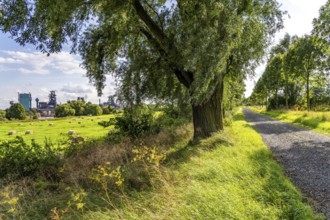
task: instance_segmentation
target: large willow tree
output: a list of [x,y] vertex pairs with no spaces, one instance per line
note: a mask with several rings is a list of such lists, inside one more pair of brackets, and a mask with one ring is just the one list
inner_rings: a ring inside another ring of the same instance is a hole
[[192,106],[195,138],[208,136],[213,132],[223,129],[222,119],[224,78],[230,74],[246,74],[258,64],[272,36],[282,25],[282,13],[276,0],[138,0],[0,0],[2,6],[0,26],[1,30],[9,33],[21,44],[34,44],[40,50],[46,53],[52,53],[59,52],[66,41],[72,41],[72,51],[80,53],[88,76],[101,95],[107,74],[114,74],[120,79],[122,92],[127,99],[141,100],[152,97],[165,98],[174,94],[186,94],[187,100]]

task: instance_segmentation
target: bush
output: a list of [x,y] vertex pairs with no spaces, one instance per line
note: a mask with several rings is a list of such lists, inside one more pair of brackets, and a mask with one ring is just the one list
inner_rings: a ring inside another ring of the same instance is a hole
[[28,116],[32,119],[38,119],[38,113],[36,109],[34,108],[31,109],[31,110],[27,112],[27,116]]
[[61,117],[74,116],[75,114],[75,109],[74,109],[68,104],[64,104],[62,105],[58,105],[55,109],[55,116],[57,117]]
[[102,110],[100,106],[96,104],[87,103],[85,107],[85,110],[84,115],[91,115],[95,116],[102,115]]
[[49,172],[48,168],[53,167],[57,167],[55,166],[59,161],[59,157],[57,152],[53,150],[53,146],[46,142],[44,146],[37,145],[32,139],[31,145],[27,144],[22,137],[17,137],[13,140],[0,142],[0,178],[6,177],[17,178],[34,174],[38,171],[46,170]]
[[23,120],[26,119],[26,111],[23,105],[19,103],[17,103],[13,104],[7,111],[6,114],[6,118],[10,120],[13,119]]
[[111,114],[116,112],[115,108],[112,106],[104,106],[102,109],[102,114],[105,114],[103,115],[107,114]]
[[122,116],[118,116],[109,120],[108,122],[100,122],[99,125],[106,127],[113,125],[118,129],[120,133],[131,138],[132,140],[138,139],[149,133],[155,133],[160,131],[159,126],[155,121],[153,116],[153,112],[147,107],[141,106],[135,106],[137,107],[123,109],[125,110]]
[[0,121],[6,121],[7,120],[6,117],[6,111],[2,110],[0,110]]

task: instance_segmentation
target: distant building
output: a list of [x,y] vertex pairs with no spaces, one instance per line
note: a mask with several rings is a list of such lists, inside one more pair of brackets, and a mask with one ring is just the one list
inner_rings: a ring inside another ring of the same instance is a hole
[[30,111],[32,107],[32,100],[31,93],[18,93],[18,100],[20,104],[22,104],[27,111]]
[[57,103],[55,91],[50,91],[49,98],[49,102],[39,102],[39,100],[37,97],[36,100],[35,98],[37,111],[41,117],[54,117],[55,115],[55,108],[57,105]]
[[81,101],[85,102],[85,98],[83,97],[79,97],[78,96],[77,101]]
[[113,96],[108,96],[108,101],[103,103],[102,105],[101,103],[99,104],[100,106],[101,107],[111,106],[117,109],[121,108],[120,107],[120,105],[118,105],[115,101],[115,95],[111,95]]

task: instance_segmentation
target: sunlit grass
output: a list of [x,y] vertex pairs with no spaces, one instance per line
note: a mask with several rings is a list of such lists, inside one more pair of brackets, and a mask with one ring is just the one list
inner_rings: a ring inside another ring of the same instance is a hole
[[[303,203],[303,198],[300,193],[285,176],[281,167],[274,160],[271,153],[263,143],[259,134],[251,128],[241,111],[233,117],[232,124],[226,127],[225,131],[216,133],[211,137],[196,143],[191,141],[193,131],[190,125],[164,130],[159,134],[148,137],[145,144],[150,147],[154,147],[161,152],[166,154],[166,158],[159,166],[137,165],[131,159],[127,159],[127,153],[133,148],[127,143],[123,143],[112,145],[108,143],[95,143],[81,152],[63,161],[63,169],[60,175],[62,179],[58,182],[52,182],[41,177],[35,180],[24,180],[12,183],[16,194],[19,199],[15,213],[22,219],[47,219],[57,213],[62,217],[56,219],[92,219],[96,220],[119,219],[213,219],[323,219],[313,212],[309,205]],[[90,170],[93,165],[106,162],[119,165],[121,163],[124,184],[120,190],[113,188],[107,188],[109,196],[104,195],[104,188],[90,183]],[[83,187],[84,197],[73,201],[71,196],[81,192]],[[75,205],[68,207],[71,198],[71,205],[79,203],[84,209],[78,209]],[[132,180],[139,181],[138,189]],[[24,195],[19,198],[19,192]]]
[[242,113],[236,115],[233,124],[223,132],[218,133],[196,145],[181,145],[169,155],[169,159],[164,172],[170,174],[171,178],[157,177],[163,180],[163,186],[147,192],[132,193],[130,197],[126,197],[115,210],[99,211],[89,211],[85,217],[95,219],[228,219],[314,219],[318,218],[308,205],[302,203],[302,197],[298,191],[284,175],[281,167],[273,160],[271,152],[266,148],[260,137],[245,121]]
[[[44,143],[46,139],[54,143],[57,143],[62,140],[67,139],[69,130],[73,130],[76,131],[78,135],[87,139],[93,138],[97,138],[106,135],[109,129],[105,129],[97,124],[103,120],[109,120],[110,117],[114,117],[114,115],[103,115],[101,116],[90,116],[78,117],[59,119],[46,120],[24,121],[12,121],[0,122],[0,141],[5,140],[9,140],[15,138],[15,136],[20,136],[29,143],[32,138],[38,143]],[[8,135],[8,131],[16,131],[16,135]],[[24,133],[29,130],[30,130],[34,133],[30,134],[26,134]]]

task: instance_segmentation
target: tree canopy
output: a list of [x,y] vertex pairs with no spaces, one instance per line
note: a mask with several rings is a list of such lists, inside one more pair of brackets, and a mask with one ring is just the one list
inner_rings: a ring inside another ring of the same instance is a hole
[[299,95],[301,99],[300,104],[306,103],[306,109],[311,109],[311,100],[313,100],[314,94],[317,91],[321,93],[327,90],[327,70],[328,66],[326,61],[328,55],[324,52],[325,46],[317,43],[319,39],[315,36],[307,35],[299,38],[295,37],[291,37],[287,35],[281,40],[279,44],[274,46],[271,50],[271,55],[266,67],[266,69],[257,84],[252,95],[253,99],[260,98],[274,100],[275,105],[269,108],[279,108],[279,101],[278,92],[282,93],[279,95],[284,95],[285,104],[288,109],[290,99],[290,106],[297,104],[297,99]]
[[46,53],[52,53],[59,52],[65,43],[72,41],[72,51],[80,53],[86,73],[100,95],[105,85],[106,75],[111,73],[119,80],[122,99],[134,104],[146,99],[168,99],[172,100],[180,96],[184,96],[186,103],[192,104],[195,137],[203,137],[223,128],[222,120],[224,85],[225,78],[236,74],[243,76],[252,71],[260,61],[275,32],[282,27],[282,17],[283,13],[279,8],[279,3],[275,0],[179,0],[173,1],[159,0],[155,1],[147,0],[110,1],[104,0],[89,1],[83,0],[58,0],[54,1],[44,0],[1,0],[2,7],[1,11],[0,30],[7,32],[21,45],[34,44],[36,48]]

